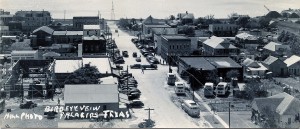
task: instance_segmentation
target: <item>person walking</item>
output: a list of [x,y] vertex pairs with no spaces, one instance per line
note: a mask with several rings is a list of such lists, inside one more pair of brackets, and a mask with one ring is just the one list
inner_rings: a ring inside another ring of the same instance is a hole
[[144,74],[144,70],[145,69],[141,68],[142,72],[140,72]]
[[60,99],[58,97],[58,106],[60,106]]

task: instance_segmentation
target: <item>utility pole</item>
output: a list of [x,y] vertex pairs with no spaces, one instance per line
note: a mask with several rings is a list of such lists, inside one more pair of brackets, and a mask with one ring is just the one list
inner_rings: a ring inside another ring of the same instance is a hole
[[127,64],[127,96],[129,93],[128,80],[129,77],[128,66]]
[[151,121],[149,120],[151,120],[150,117],[150,111],[155,109],[148,108],[143,110],[148,110],[148,121],[146,122],[147,124],[146,123],[147,127],[149,127]]
[[230,129],[230,113],[231,107],[230,109],[231,105],[231,102],[229,102],[229,125],[228,125]]

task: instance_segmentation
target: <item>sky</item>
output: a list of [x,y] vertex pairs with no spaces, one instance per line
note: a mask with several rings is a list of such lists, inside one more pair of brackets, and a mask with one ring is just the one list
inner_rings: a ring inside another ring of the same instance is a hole
[[[114,6],[114,13],[116,19],[121,18],[133,18],[145,18],[151,15],[156,18],[165,18],[172,14],[175,15],[180,12],[187,12],[194,13],[195,17],[203,17],[207,15],[212,14],[217,18],[226,18],[229,14],[233,13],[246,14],[253,16],[265,15],[269,11],[263,6],[265,5],[272,11],[277,11],[281,12],[282,10],[290,8],[295,9],[300,9],[300,0],[113,0]],[[74,16],[83,16],[98,15],[98,10],[102,17],[109,19],[111,18],[112,10],[112,0],[0,0],[0,8],[9,11],[13,13],[20,10],[46,10],[50,11],[53,18],[64,18],[64,10],[66,10],[65,18],[71,18]]]

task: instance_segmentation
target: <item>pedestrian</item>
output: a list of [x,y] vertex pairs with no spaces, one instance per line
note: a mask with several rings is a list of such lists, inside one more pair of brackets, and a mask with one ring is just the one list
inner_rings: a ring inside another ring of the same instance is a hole
[[142,67],[141,71],[142,70],[141,74],[142,72],[144,75],[144,69]]
[[161,58],[160,60],[160,65],[161,63]]
[[60,99],[58,97],[58,106],[60,106]]

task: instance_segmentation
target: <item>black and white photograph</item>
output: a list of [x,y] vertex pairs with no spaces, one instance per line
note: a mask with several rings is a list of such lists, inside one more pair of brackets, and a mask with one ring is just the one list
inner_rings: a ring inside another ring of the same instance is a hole
[[300,0],[295,0],[0,0],[0,128],[134,128],[291,128],[300,129]]

